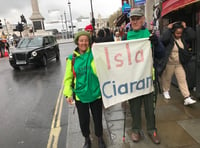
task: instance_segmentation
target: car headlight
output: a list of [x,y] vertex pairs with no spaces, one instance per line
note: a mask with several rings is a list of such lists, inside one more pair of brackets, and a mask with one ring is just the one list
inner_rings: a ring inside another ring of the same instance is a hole
[[9,53],[9,58],[13,58],[12,52]]
[[33,57],[37,56],[37,52],[35,51],[34,51],[31,53]]

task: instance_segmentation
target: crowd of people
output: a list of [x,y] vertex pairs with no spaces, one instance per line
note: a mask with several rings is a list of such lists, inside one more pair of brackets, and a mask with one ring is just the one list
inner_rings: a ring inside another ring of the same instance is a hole
[[0,57],[2,58],[6,56],[8,56],[8,55],[10,51],[9,48],[10,50],[10,46],[14,46],[16,47],[21,38],[19,37],[15,34],[7,36],[3,33],[5,32],[2,32],[2,34],[0,38]]
[[[83,148],[91,148],[90,131],[89,125],[90,123],[90,110],[93,117],[95,135],[97,136],[98,140],[99,148],[105,148],[106,144],[103,138],[102,111],[102,101],[99,82],[96,73],[96,67],[95,67],[91,49],[93,43],[107,42],[127,40],[134,40],[144,38],[149,38],[153,52],[153,65],[155,81],[161,84],[161,87],[164,98],[169,100],[171,98],[170,93],[171,78],[174,73],[177,79],[180,90],[184,98],[184,105],[190,105],[196,103],[196,100],[192,99],[187,85],[186,76],[184,69],[184,64],[179,61],[179,46],[184,49],[188,49],[188,46],[195,37],[193,28],[187,26],[185,22],[176,22],[169,24],[165,32],[159,37],[152,32],[152,33],[144,26],[145,22],[144,11],[140,8],[133,8],[129,15],[130,23],[124,27],[121,27],[113,31],[107,28],[99,29],[95,35],[94,29],[91,24],[85,27],[85,31],[79,32],[76,34],[74,42],[77,46],[72,54],[67,58],[64,85],[64,95],[68,103],[72,105],[74,101],[78,111],[79,122],[82,134],[85,138],[85,142]],[[132,132],[131,137],[133,142],[139,142],[141,139],[142,124],[141,117],[141,111],[142,103],[144,103],[147,131],[149,136],[153,143],[160,144],[160,138],[156,127],[155,110],[156,98],[154,92],[128,100],[132,119]],[[155,85],[155,92],[157,88],[157,85]]]
[[101,28],[95,31],[93,28],[94,27],[90,24],[85,27],[85,31],[90,32],[92,40],[92,44],[94,41],[95,43],[106,42],[119,41],[126,40],[126,37],[129,27],[125,27],[122,25],[121,27],[117,27],[117,28],[113,30],[108,28]]

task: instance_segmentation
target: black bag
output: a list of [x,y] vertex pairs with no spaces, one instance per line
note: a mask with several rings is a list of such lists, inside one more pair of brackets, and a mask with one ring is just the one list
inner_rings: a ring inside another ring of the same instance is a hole
[[175,42],[176,46],[177,44],[179,55],[179,59],[182,65],[184,65],[188,63],[191,59],[192,57],[192,53],[193,55],[192,51],[187,50],[189,49],[181,48],[176,41]]

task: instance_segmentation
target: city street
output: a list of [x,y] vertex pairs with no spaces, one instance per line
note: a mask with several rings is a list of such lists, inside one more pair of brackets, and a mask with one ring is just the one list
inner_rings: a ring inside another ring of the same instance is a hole
[[[46,68],[40,67],[24,67],[19,71],[13,70],[8,61],[8,57],[0,58],[0,71],[1,75],[0,80],[2,84],[0,91],[1,94],[0,99],[0,122],[0,148],[77,148],[82,147],[84,140],[81,134],[76,110],[74,110],[74,106],[68,106],[63,97],[62,92],[63,86],[62,86],[65,69],[65,58],[71,53],[75,46],[73,43],[65,43],[59,45],[61,54],[60,61],[52,60]],[[162,148],[188,148],[198,148],[200,144],[199,124],[200,122],[200,107],[199,100],[196,98],[198,102],[194,105],[188,106],[183,106],[183,99],[178,88],[172,85],[171,92],[172,100],[164,100],[162,95],[158,95],[156,111],[156,121],[159,135],[161,138],[161,145],[154,145],[147,135],[146,129],[144,112],[142,113],[143,131],[142,139],[138,144],[131,141],[131,124],[132,120],[130,115],[128,103],[120,103],[104,110],[103,115],[104,137],[108,148],[146,148],[148,147],[153,148],[157,147]],[[92,148],[97,148],[98,146],[96,138],[93,131],[94,125],[91,123],[91,130]],[[126,115],[125,128],[125,142],[122,141],[124,129],[124,118]]]
[[[123,0],[109,1],[103,0],[99,1],[89,0],[84,1],[72,0],[62,0],[58,1],[50,0],[24,0],[16,1],[8,0],[3,2],[0,15],[0,144],[0,148],[79,148],[86,147],[97,148],[101,147],[112,148],[200,148],[200,24],[200,0]],[[78,53],[72,54],[66,71],[66,58],[71,54],[75,48]],[[160,80],[160,88],[157,95],[154,86],[156,80]],[[68,78],[65,82],[65,94],[67,101],[63,94],[65,72]],[[71,97],[71,90],[67,87],[72,87],[73,94],[75,101]],[[102,114],[101,119],[101,105],[101,97],[103,101]],[[153,97],[148,94],[154,92]],[[90,111],[86,112],[88,106]]]
[[49,147],[56,144],[59,147],[66,147],[67,121],[67,107],[66,103],[63,98],[62,91],[62,83],[64,75],[65,67],[65,60],[67,56],[71,52],[75,45],[70,43],[67,44],[60,44],[60,62],[56,62],[56,59],[49,62],[46,68],[42,67],[24,67],[19,71],[14,70],[9,64],[8,57],[0,58],[0,71],[1,75],[0,80],[1,84],[0,91],[0,122],[1,120],[0,129],[0,148],[42,148]]

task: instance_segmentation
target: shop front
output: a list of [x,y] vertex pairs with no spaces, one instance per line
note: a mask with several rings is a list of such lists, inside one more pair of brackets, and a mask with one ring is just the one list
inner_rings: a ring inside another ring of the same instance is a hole
[[[200,99],[200,76],[199,78],[200,72],[200,0],[164,0],[162,4],[162,10],[161,14],[162,18],[162,24],[161,32],[167,25],[168,24],[177,21],[182,21],[186,22],[187,26],[189,26],[193,28],[196,32],[196,40],[191,43],[191,47],[193,51],[193,55],[192,59],[185,69],[187,77],[188,85],[190,89],[191,90],[195,90],[195,96]],[[174,78],[172,84],[173,82],[176,86],[177,84],[175,78]]]

